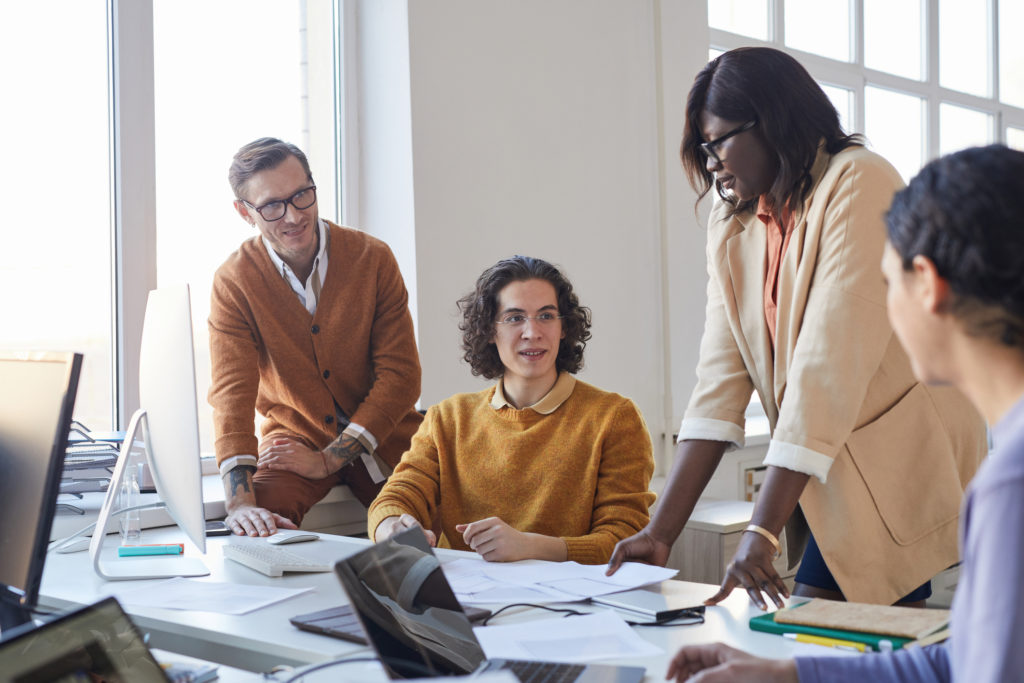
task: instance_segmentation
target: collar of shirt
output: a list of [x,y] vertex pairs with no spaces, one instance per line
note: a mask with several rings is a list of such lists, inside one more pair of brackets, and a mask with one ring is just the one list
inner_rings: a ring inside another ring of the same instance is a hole
[[794,226],[794,217],[792,211],[787,207],[782,210],[782,219],[783,223],[781,225],[776,221],[767,204],[766,195],[761,195],[756,210],[756,215],[765,225],[783,235],[788,234]]
[[[261,238],[264,246],[275,267],[296,294],[303,305],[311,314],[315,314],[318,301],[318,293],[323,284],[326,275],[328,262],[329,235],[326,224],[322,219],[318,219],[319,243],[319,249],[310,276],[305,283],[300,282],[294,272],[280,257],[274,250],[266,238]],[[319,284],[315,291],[313,283],[315,278]]]
[[[576,383],[576,378],[566,371],[562,371],[551,390],[536,403],[527,407],[538,413],[545,415],[550,414],[559,408],[570,396]],[[506,399],[503,389],[503,380],[498,381],[491,402],[491,407],[497,410],[507,406],[515,410],[515,406]]]

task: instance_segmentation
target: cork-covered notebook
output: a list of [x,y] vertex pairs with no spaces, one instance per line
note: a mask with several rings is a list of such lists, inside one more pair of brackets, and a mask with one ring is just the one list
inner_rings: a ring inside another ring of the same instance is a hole
[[950,616],[949,610],[876,605],[816,599],[774,612],[775,623],[801,625],[861,632],[915,639],[926,636],[948,624]]

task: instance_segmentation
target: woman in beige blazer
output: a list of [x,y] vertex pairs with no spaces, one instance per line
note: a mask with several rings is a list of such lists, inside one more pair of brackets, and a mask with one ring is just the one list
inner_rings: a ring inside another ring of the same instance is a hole
[[983,420],[956,391],[920,385],[886,318],[885,287],[878,271],[885,241],[884,212],[903,181],[888,162],[863,147],[860,137],[843,134],[834,107],[805,69],[783,52],[767,48],[742,48],[720,55],[699,73],[689,94],[681,156],[689,178],[702,197],[714,186],[718,196],[707,227],[708,301],[695,388],[680,428],[676,460],[652,521],[643,531],[617,545],[609,572],[625,559],[662,563],[726,450],[744,446],[744,410],[756,390],[771,428],[767,473],[750,521],[713,604],[739,586],[764,610],[763,592],[779,606],[789,592],[772,564],[785,526],[791,567],[804,555],[794,593],[864,602],[917,604],[929,595],[928,579],[958,561],[956,531],[962,492],[986,452]]

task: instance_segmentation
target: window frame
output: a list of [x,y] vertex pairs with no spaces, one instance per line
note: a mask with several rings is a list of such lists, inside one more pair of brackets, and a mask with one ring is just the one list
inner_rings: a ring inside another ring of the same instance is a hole
[[961,92],[940,86],[938,77],[939,45],[938,0],[922,0],[924,44],[923,67],[924,79],[920,81],[869,68],[864,65],[864,0],[851,0],[853,38],[851,42],[853,55],[851,62],[843,62],[785,46],[784,17],[786,0],[766,0],[769,4],[769,40],[763,41],[709,26],[709,49],[729,50],[738,47],[755,45],[780,49],[795,57],[819,82],[847,89],[854,93],[853,119],[850,123],[853,131],[863,132],[865,116],[864,91],[869,85],[917,96],[923,99],[926,105],[924,158],[921,165],[939,156],[939,104],[946,103],[991,114],[995,130],[990,131],[993,141],[1006,143],[1006,127],[1024,127],[1024,108],[1015,107],[999,101],[999,59],[998,0],[986,0],[990,24],[989,60],[990,70],[989,97],[984,97]]
[[[113,387],[112,419],[119,429],[123,429],[140,403],[138,392],[139,351],[148,292],[157,286],[156,160],[153,0],[107,0],[109,133],[111,169],[111,244],[113,271],[112,319]],[[356,23],[354,4],[345,0],[331,0],[332,39],[333,125],[322,133],[334,155],[336,172],[319,184],[322,196],[332,195],[340,215],[348,206],[342,199],[358,196],[354,175],[344,171],[350,167],[355,131],[352,120],[355,116],[353,59]],[[193,328],[206,322],[193,319]]]

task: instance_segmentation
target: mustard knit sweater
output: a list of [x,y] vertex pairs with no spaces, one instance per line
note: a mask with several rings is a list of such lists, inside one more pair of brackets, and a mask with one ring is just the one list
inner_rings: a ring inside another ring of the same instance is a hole
[[430,408],[410,447],[369,510],[368,526],[371,539],[378,524],[388,516],[409,513],[428,529],[436,516],[440,547],[470,550],[454,526],[496,515],[517,530],[559,537],[566,541],[569,560],[590,564],[607,563],[616,542],[641,530],[649,520],[648,509],[656,497],[648,489],[653,470],[652,447],[645,423],[632,401],[577,380],[570,397],[549,416],[530,409],[493,408],[490,404],[495,388],[472,394],[458,394]]

